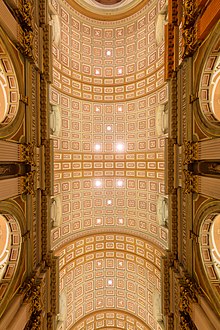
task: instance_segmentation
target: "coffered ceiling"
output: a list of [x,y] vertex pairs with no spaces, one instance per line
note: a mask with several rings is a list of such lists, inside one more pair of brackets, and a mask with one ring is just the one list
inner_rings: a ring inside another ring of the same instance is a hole
[[[105,313],[103,327],[108,328],[105,320],[107,311],[111,311],[114,327],[118,329],[114,310],[121,310],[126,324],[127,314],[139,321],[140,329],[161,329],[157,321],[159,304],[153,297],[161,296],[160,257],[168,245],[168,233],[166,228],[160,224],[158,213],[158,200],[165,195],[164,174],[164,147],[165,135],[159,135],[157,128],[157,107],[167,102],[167,87],[163,77],[164,71],[163,60],[164,44],[156,42],[156,25],[157,15],[165,5],[165,1],[149,1],[130,17],[119,20],[103,21],[84,15],[68,2],[52,0],[53,14],[58,16],[60,24],[60,40],[53,44],[53,82],[50,92],[50,104],[59,108],[61,125],[59,133],[54,136],[54,167],[55,173],[54,196],[59,197],[62,206],[60,223],[52,230],[52,247],[60,257],[60,293],[65,292],[67,297],[66,308],[66,329],[80,329],[80,323],[92,313]],[[97,314],[93,314],[94,320],[92,329],[96,329]],[[77,255],[77,245],[81,252]]]

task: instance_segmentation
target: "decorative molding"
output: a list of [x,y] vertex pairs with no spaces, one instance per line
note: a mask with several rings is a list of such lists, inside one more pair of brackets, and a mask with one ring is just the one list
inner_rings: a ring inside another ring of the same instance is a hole
[[190,316],[192,303],[196,303],[198,302],[198,298],[197,297],[200,292],[201,294],[201,291],[196,282],[187,276],[184,276],[180,281],[180,300],[179,305],[180,323],[181,329],[188,330],[195,330],[197,329]]
[[177,108],[178,110],[177,104],[178,100],[177,91],[177,73],[175,72],[173,72],[172,77],[170,84],[170,93],[171,101],[170,108],[171,106],[170,113],[170,137],[176,140],[177,139],[177,135],[178,127],[177,129],[178,124],[177,117]]
[[174,140],[173,140],[169,138],[165,140],[165,146],[166,164],[166,194],[170,194],[174,193],[175,190],[174,185]]
[[19,21],[21,26],[24,31],[33,31],[33,16],[34,4],[33,0],[19,0],[18,3],[18,9],[15,9],[16,16]]
[[32,31],[25,31],[20,28],[18,49],[20,50],[23,55],[27,57],[32,61],[34,61],[34,56],[33,52],[34,46],[33,41],[34,43],[34,35]]
[[31,171],[27,173],[25,177],[23,177],[23,193],[25,194],[29,194],[34,195],[36,192],[35,174],[35,171]]
[[191,193],[197,193],[198,191],[198,177],[191,172],[191,171],[184,169],[183,171],[185,178],[184,182],[185,186],[184,193],[188,194]]
[[19,22],[20,23],[18,35],[18,42],[19,40],[18,48],[22,53],[22,54],[28,58],[29,58],[33,63],[35,59],[34,52],[34,34],[33,23],[34,1],[32,0],[19,0],[18,2],[18,6],[14,11],[15,17]]
[[198,160],[198,142],[188,141],[184,141],[184,159],[183,164],[187,165],[193,163],[194,160]]
[[22,151],[22,159],[28,164],[34,166],[36,165],[35,154],[35,147],[33,143],[27,143],[29,144],[25,144],[21,145]]
[[27,281],[21,291],[22,293],[25,292],[24,302],[31,302],[31,315],[29,320],[26,326],[25,325],[25,330],[32,330],[39,329],[41,324],[41,317],[42,311],[41,298],[40,285],[36,283],[36,281],[34,277],[32,277],[28,282]]
[[171,230],[171,238],[172,236],[171,243],[171,249],[172,253],[176,256],[178,255],[178,205],[177,194],[175,193],[170,196],[171,204],[171,228],[168,229]]
[[196,27],[196,21],[201,11],[197,6],[196,1],[188,0],[184,0],[183,3],[184,17],[183,28],[182,33],[184,41],[184,45],[183,58],[185,58],[193,55],[193,54],[197,49],[199,45],[199,42],[197,38]]

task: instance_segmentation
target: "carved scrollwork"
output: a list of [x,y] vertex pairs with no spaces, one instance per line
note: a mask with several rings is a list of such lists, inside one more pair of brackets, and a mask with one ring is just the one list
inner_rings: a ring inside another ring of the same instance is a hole
[[34,60],[34,56],[33,51],[34,46],[33,42],[34,38],[34,33],[31,31],[27,31],[21,30],[20,32],[20,36],[19,41],[18,48],[24,56],[28,57],[29,59]]
[[196,326],[195,325],[190,317],[191,316],[187,313],[182,311],[180,311],[180,325],[182,330],[197,330]]
[[33,276],[24,286],[22,289],[22,292],[25,293],[24,302],[28,302],[31,303],[31,316],[26,326],[25,325],[25,330],[33,330],[38,329],[40,328],[41,320],[42,307],[40,298],[41,298],[40,286],[37,282]]
[[188,0],[184,0],[183,4],[184,12],[184,18],[183,29],[182,33],[184,41],[184,49],[183,58],[190,56],[195,52],[199,45],[197,38],[195,24],[200,12],[196,4],[196,1]]
[[201,291],[201,290],[198,286],[193,280],[188,277],[184,277],[180,284],[180,300],[179,305],[180,323],[181,329],[188,330],[195,330],[197,329],[190,316],[191,308],[191,304],[193,303],[197,303],[198,301],[197,295],[202,292]]
[[184,180],[185,186],[184,193],[188,194],[191,193],[197,193],[198,191],[198,179],[196,175],[192,175],[194,174],[192,172],[188,170],[184,170],[185,182]]
[[198,143],[196,142],[189,141],[185,141],[184,144],[184,153],[185,155],[184,164],[189,164],[193,162],[193,161],[198,159]]
[[27,164],[34,166],[36,165],[35,160],[35,147],[33,143],[27,143],[29,144],[22,145],[22,157]]
[[15,10],[16,15],[20,23],[23,30],[33,31],[32,21],[33,11],[33,0],[20,0],[18,3],[18,9]]
[[35,180],[35,174],[36,172],[34,171],[30,171],[32,172],[28,172],[26,176],[24,177],[23,184],[23,193],[26,194],[30,194],[34,195],[35,193],[35,185],[36,187]]

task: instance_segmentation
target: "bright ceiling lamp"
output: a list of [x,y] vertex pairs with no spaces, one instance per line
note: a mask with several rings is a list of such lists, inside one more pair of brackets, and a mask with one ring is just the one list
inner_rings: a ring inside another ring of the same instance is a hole
[[124,184],[123,180],[120,179],[116,181],[116,186],[119,187],[123,187],[123,182]]
[[99,144],[95,144],[94,148],[96,152],[97,151],[100,151],[101,149],[101,145]]
[[95,180],[95,187],[99,188],[102,187],[102,181],[100,180]]
[[124,144],[122,143],[117,143],[116,146],[116,151],[120,152],[124,151]]

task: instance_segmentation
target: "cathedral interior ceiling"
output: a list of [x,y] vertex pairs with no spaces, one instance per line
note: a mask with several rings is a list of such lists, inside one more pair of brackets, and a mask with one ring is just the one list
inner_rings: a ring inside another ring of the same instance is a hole
[[[157,214],[158,197],[165,195],[164,176],[164,154],[165,134],[159,134],[156,127],[158,106],[167,103],[167,86],[164,80],[164,43],[162,39],[158,45],[156,38],[156,21],[158,14],[166,5],[165,1],[148,1],[142,9],[131,16],[117,21],[101,21],[83,15],[64,1],[52,0],[51,12],[60,19],[53,25],[61,35],[53,42],[53,83],[50,90],[50,102],[52,106],[59,106],[61,125],[59,133],[53,136],[54,146],[54,193],[62,202],[62,221],[52,229],[52,247],[60,257],[60,292],[67,291],[67,315],[68,328],[90,313],[104,309],[122,309],[137,317],[153,329],[161,329],[156,320],[154,292],[160,293],[160,266],[159,257],[168,244],[168,233],[166,228],[160,224]],[[80,256],[74,255],[74,244],[79,244]],[[137,249],[140,243],[140,252],[135,250],[134,243],[138,239]],[[147,244],[151,251],[143,252]],[[101,247],[100,253],[97,246]],[[136,303],[140,308],[135,308]]]

